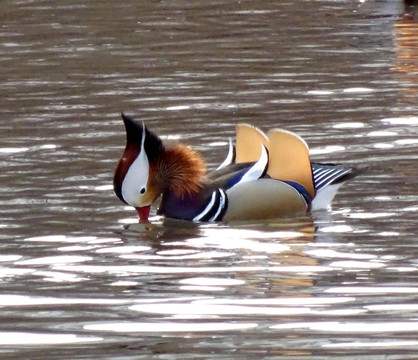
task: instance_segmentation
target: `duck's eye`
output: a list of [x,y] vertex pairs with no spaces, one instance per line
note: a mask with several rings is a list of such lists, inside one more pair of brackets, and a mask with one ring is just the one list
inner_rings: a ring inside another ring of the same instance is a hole
[[141,188],[140,193],[141,194],[145,194],[146,190],[145,188]]

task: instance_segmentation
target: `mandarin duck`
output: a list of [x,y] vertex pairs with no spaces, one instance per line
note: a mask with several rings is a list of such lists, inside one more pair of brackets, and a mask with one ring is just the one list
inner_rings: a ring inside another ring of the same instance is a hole
[[210,222],[265,219],[305,213],[311,210],[328,208],[339,187],[347,180],[355,176],[356,170],[338,165],[314,163],[310,161],[308,146],[302,138],[292,132],[274,128],[266,134],[251,125],[239,124],[236,128],[236,142],[235,147],[230,139],[228,155],[223,163],[214,171],[206,174],[206,165],[200,154],[180,142],[163,141],[142,123],[122,114],[126,132],[126,147],[116,167],[113,184],[116,195],[123,202],[135,208],[141,220],[148,220],[151,205],[162,195],[160,204],[157,214],[176,219],[190,220],[196,222]]

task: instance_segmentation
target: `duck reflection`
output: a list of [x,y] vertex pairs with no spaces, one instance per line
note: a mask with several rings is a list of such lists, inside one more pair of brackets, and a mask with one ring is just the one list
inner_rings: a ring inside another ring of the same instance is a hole
[[404,0],[404,18],[410,20],[416,20],[417,11],[418,5],[418,0]]
[[[312,258],[305,253],[305,245],[314,242],[316,228],[310,215],[300,217],[283,219],[276,221],[249,223],[213,224],[200,224],[170,219],[165,219],[161,222],[142,222],[135,224],[126,225],[124,233],[126,242],[138,244],[138,241],[153,248],[154,260],[159,259],[174,266],[189,266],[190,271],[188,275],[200,276],[202,266],[207,268],[207,273],[216,278],[220,276],[244,282],[249,295],[255,289],[263,289],[264,296],[300,296],[300,287],[307,288],[313,285],[317,260]],[[132,259],[143,260],[152,260],[149,256],[145,257],[140,254],[132,254]],[[202,284],[202,292],[210,291],[206,284]],[[303,291],[304,296],[310,296],[308,291]],[[193,290],[199,290],[199,286],[194,285]],[[237,291],[232,288],[225,291]]]
[[400,19],[395,23],[393,31],[396,55],[395,66],[391,69],[396,72],[398,80],[409,85],[402,93],[406,101],[416,105],[416,98],[418,91],[418,22],[417,13],[418,1],[414,0],[406,0],[404,12]]

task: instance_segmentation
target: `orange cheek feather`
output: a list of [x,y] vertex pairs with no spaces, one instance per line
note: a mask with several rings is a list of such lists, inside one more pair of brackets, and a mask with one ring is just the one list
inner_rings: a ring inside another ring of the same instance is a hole
[[141,203],[152,205],[153,202],[157,199],[161,192],[159,191],[157,187],[148,181],[146,194],[143,195]]
[[152,184],[151,185],[149,180],[147,187],[147,192],[142,199],[142,202],[150,205],[146,205],[141,207],[136,207],[137,212],[140,220],[148,220],[151,204],[157,199],[160,194],[160,193],[156,187]]

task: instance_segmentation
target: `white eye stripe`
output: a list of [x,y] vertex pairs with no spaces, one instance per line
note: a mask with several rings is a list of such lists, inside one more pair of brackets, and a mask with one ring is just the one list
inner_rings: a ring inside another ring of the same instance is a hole
[[144,205],[139,202],[142,195],[141,191],[145,188],[145,193],[146,191],[149,174],[149,163],[147,155],[146,155],[144,146],[146,133],[145,132],[145,128],[143,125],[143,130],[142,135],[140,152],[136,159],[134,160],[128,170],[122,183],[121,193],[125,201],[129,204],[133,206],[140,206]]

